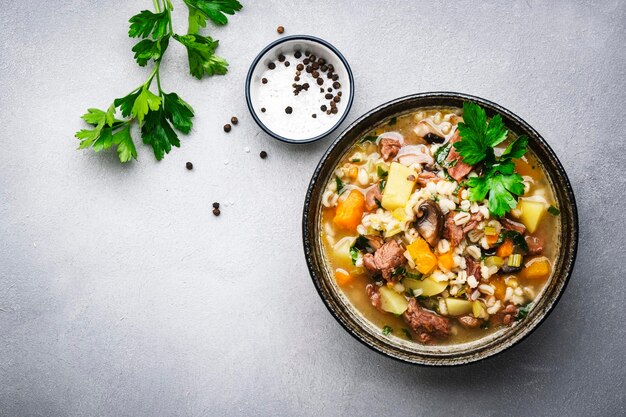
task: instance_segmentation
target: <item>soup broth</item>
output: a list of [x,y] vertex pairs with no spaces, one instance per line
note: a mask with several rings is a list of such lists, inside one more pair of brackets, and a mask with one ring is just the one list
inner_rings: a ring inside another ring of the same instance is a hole
[[[519,178],[519,193],[511,192],[513,203],[502,216],[495,215],[488,196],[476,199],[474,182],[488,175],[490,167],[486,161],[470,165],[465,163],[455,144],[466,140],[459,123],[464,123],[462,108],[425,108],[414,112],[393,117],[366,134],[344,155],[327,186],[322,199],[321,231],[326,261],[337,285],[356,309],[386,336],[407,339],[426,344],[455,344],[475,340],[524,319],[549,280],[558,251],[559,218],[551,185],[540,163],[530,151],[510,161],[515,173],[501,173],[503,182]],[[495,161],[505,164],[507,148],[519,138],[509,131],[505,140],[494,147]]]

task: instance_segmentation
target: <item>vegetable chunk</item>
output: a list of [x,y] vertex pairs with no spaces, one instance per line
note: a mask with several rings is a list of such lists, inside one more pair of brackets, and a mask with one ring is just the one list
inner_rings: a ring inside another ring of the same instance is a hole
[[391,165],[381,204],[383,208],[391,211],[405,206],[414,188],[417,175],[417,173],[412,169],[394,161]]
[[473,305],[472,301],[452,298],[445,298],[446,306],[448,310],[448,314],[452,316],[460,316],[468,314],[473,312]]
[[550,275],[551,269],[550,262],[546,259],[533,262],[521,271],[521,276],[524,278],[536,280],[544,280]]
[[346,199],[338,203],[335,216],[333,221],[335,225],[343,229],[352,231],[356,230],[356,227],[360,224],[363,213],[365,210],[365,199],[362,193],[356,190],[352,190]]
[[430,273],[438,264],[438,258],[432,251],[427,242],[421,238],[417,238],[414,242],[407,246],[407,249],[416,266],[416,268],[420,273],[425,274]]
[[520,199],[518,207],[521,211],[520,221],[526,226],[529,233],[534,233],[537,229],[539,223],[543,216],[546,211],[546,205],[542,202],[534,201],[526,199]]
[[383,286],[379,290],[381,302],[381,306],[382,310],[398,315],[399,315],[405,312],[408,306],[408,302],[404,296],[389,288]]
[[439,282],[434,280],[430,278],[426,278],[422,281],[410,278],[404,278],[401,282],[403,286],[412,290],[421,290],[421,296],[429,297],[440,293],[444,291],[448,285],[448,281]]

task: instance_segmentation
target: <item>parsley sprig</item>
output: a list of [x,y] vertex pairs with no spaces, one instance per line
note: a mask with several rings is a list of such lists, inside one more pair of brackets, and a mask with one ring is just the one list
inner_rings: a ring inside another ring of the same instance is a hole
[[[174,9],[170,0],[153,0],[155,12],[144,10],[130,18],[129,37],[142,39],[132,48],[137,65],[144,67],[152,60],[155,65],[145,82],[123,97],[115,99],[106,111],[91,107],[81,118],[92,127],[78,131],[75,136],[80,140],[79,149],[92,148],[96,153],[116,146],[119,161],[123,163],[137,158],[137,151],[131,135],[131,126],[136,119],[143,143],[150,145],[157,160],[161,160],[173,147],[180,147],[180,140],[177,132],[188,135],[193,125],[194,109],[175,92],[167,92],[162,89],[160,74],[160,65],[172,38],[187,48],[190,73],[198,79],[227,72],[228,63],[222,58],[214,54],[219,42],[210,37],[199,35],[199,29],[205,27],[208,19],[218,25],[225,25],[228,21],[227,17],[242,9],[242,5],[236,0],[183,0],[189,11],[188,30],[186,35],[174,33],[171,14]],[[156,92],[152,83],[156,80]],[[123,118],[117,118],[118,110]]]
[[463,108],[463,122],[458,125],[461,140],[453,144],[456,150],[462,156],[465,163],[472,165],[483,164],[482,176],[469,177],[468,182],[470,201],[481,201],[488,196],[489,210],[493,215],[501,217],[517,206],[517,196],[524,194],[523,178],[516,173],[513,159],[521,158],[527,150],[528,139],[524,134],[508,145],[504,151],[498,158],[495,154],[494,147],[500,144],[508,138],[508,132],[500,115],[496,115],[487,123],[486,113],[484,109],[475,103],[465,102]]

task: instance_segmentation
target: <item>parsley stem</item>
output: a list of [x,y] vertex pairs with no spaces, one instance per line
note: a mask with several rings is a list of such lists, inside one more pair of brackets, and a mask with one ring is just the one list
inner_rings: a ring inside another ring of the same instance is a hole
[[158,0],[153,0],[153,4],[157,13],[160,13],[161,12],[159,2],[158,4]]

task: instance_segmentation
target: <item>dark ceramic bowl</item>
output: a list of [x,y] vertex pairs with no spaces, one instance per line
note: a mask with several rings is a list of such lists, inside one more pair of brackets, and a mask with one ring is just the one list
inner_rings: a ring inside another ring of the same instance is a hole
[[[578,236],[578,219],[574,195],[566,173],[553,151],[541,135],[519,117],[503,107],[484,99],[459,93],[437,92],[416,94],[400,98],[384,104],[365,114],[345,130],[334,142],[322,158],[312,177],[306,197],[303,216],[303,235],[305,255],[313,282],[320,296],[330,312],[345,329],[358,340],[374,350],[401,361],[417,364],[439,366],[459,365],[477,361],[494,355],[514,345],[526,337],[549,315],[565,289],[571,274],[576,256]],[[346,151],[363,135],[385,119],[427,107],[462,107],[465,101],[475,102],[484,107],[489,117],[500,114],[509,130],[519,135],[524,134],[529,137],[529,147],[542,163],[552,184],[558,206],[561,211],[561,230],[557,240],[560,244],[552,278],[526,318],[512,326],[471,342],[445,346],[428,346],[400,339],[383,336],[379,328],[363,317],[351,304],[343,293],[336,285],[326,262],[322,247],[321,234],[321,197],[334,170]]]

